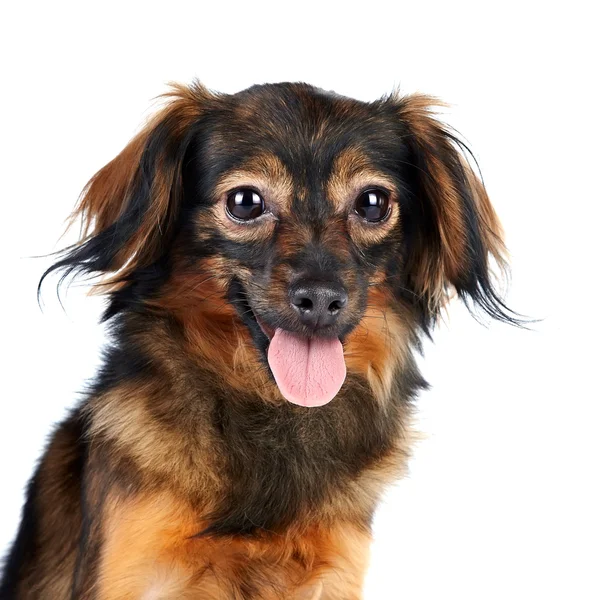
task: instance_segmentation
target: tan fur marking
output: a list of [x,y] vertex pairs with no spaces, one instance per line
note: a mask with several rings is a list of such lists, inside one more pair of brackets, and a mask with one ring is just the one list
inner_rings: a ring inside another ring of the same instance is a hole
[[215,373],[215,383],[221,382],[240,391],[257,392],[266,400],[281,402],[282,398],[277,387],[271,380],[260,359],[247,328],[240,320],[235,309],[226,298],[227,287],[233,275],[239,277],[248,288],[252,286],[250,275],[244,268],[232,261],[219,257],[211,257],[203,260],[201,264],[186,268],[182,264],[174,268],[174,274],[165,287],[164,294],[147,304],[170,313],[181,323],[186,345],[184,349],[187,355],[198,361],[198,365]]
[[220,455],[214,453],[217,443],[209,427],[192,438],[187,438],[177,431],[172,431],[151,414],[149,407],[160,399],[160,388],[121,386],[116,390],[94,399],[88,409],[91,416],[89,435],[93,439],[110,441],[118,452],[118,457],[130,459],[144,477],[152,483],[168,481],[170,485],[177,486],[181,492],[205,498],[205,508],[209,510],[223,484],[223,465]]
[[[189,506],[166,493],[124,500],[112,498],[107,505],[104,523],[105,540],[100,566],[98,600],[124,600],[176,598],[216,600],[279,600],[284,597],[293,599],[318,598],[333,600],[359,600],[364,576],[368,563],[369,536],[348,523],[340,523],[330,528],[316,527],[303,531],[293,531],[285,535],[266,534],[256,538],[211,538],[194,537],[203,526]],[[260,587],[249,595],[243,592],[252,572],[252,582]]]
[[[271,154],[262,154],[251,159],[240,167],[226,173],[219,180],[215,188],[215,204],[212,211],[212,224],[217,226],[226,237],[238,241],[249,242],[270,235],[277,221],[279,215],[288,212],[294,192],[292,179],[282,162],[275,156]],[[265,202],[268,213],[249,223],[236,223],[229,218],[226,212],[226,201],[228,193],[233,190],[242,187],[250,187],[258,190]]]
[[[394,182],[386,175],[374,169],[368,158],[358,148],[348,148],[341,152],[336,158],[333,169],[327,184],[327,196],[334,205],[338,213],[344,217],[349,214],[349,228],[350,234],[355,242],[360,245],[374,244],[385,238],[397,225],[400,216],[399,212],[398,195]],[[360,192],[369,187],[379,187],[389,192],[391,213],[388,219],[374,226],[370,226],[354,213],[353,205]]]
[[369,186],[379,186],[395,193],[395,183],[383,173],[374,169],[367,156],[362,153],[359,149],[352,147],[344,150],[336,157],[332,171],[327,184],[327,190],[328,196],[339,212],[345,212],[356,197],[357,193],[362,189]]
[[388,293],[384,287],[370,287],[366,311],[358,327],[351,332],[346,341],[344,353],[348,370],[365,376],[377,398],[382,402],[386,401],[389,396],[395,373],[409,352],[408,343],[408,332],[406,326],[394,311],[390,310],[391,300]]

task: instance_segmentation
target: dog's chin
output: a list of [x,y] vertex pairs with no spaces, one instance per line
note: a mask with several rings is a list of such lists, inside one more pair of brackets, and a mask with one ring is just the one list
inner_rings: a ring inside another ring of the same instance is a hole
[[329,328],[316,332],[300,327],[294,329],[277,327],[270,323],[268,317],[259,314],[255,311],[241,282],[234,280],[229,289],[229,300],[235,307],[241,320],[248,329],[257,348],[266,364],[282,395],[287,400],[302,407],[316,407],[325,405],[335,398],[344,383],[346,372],[342,340],[349,330],[340,332]]

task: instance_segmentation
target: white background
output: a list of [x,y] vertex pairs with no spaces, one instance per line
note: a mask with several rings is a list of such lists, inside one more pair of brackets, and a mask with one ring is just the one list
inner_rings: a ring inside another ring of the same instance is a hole
[[528,332],[497,324],[482,328],[457,305],[427,347],[422,369],[434,388],[420,397],[418,425],[424,436],[414,453],[410,476],[391,490],[376,518],[372,562],[364,594],[367,599],[466,599],[599,598],[600,531],[598,478],[600,453],[598,371],[598,178],[599,162],[597,17],[591,15],[592,2],[458,3],[309,3],[209,3],[103,3],[3,3],[1,22],[0,196],[2,209],[2,378],[0,416],[1,497],[0,550],[14,536],[25,484],[52,423],[62,417],[96,367],[104,333],[97,323],[101,302],[72,287],[62,312],[51,283],[46,289],[43,315],[36,304],[36,283],[49,260],[27,258],[60,248],[63,223],[87,179],[125,145],[169,80],[188,82],[197,75],[208,87],[230,93],[266,81],[302,80],[365,100],[378,98],[399,84],[405,92],[424,91],[452,103],[446,119],[466,136],[478,157],[488,190],[506,229],[514,271],[509,303],[520,312],[545,319]]

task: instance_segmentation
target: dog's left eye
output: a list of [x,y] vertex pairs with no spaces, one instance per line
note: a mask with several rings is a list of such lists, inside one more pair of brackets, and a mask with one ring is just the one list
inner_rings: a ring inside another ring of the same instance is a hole
[[258,193],[251,189],[241,189],[229,194],[227,198],[227,212],[235,219],[245,221],[255,219],[265,212],[265,204],[263,199]]
[[365,191],[358,196],[355,203],[355,212],[366,221],[371,222],[378,222],[383,220],[389,215],[389,197],[383,190],[377,189],[371,189]]

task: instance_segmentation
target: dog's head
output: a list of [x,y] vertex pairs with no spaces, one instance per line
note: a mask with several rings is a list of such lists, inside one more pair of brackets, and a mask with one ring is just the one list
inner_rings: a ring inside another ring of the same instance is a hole
[[88,184],[76,213],[85,223],[85,237],[52,268],[103,275],[100,285],[111,291],[109,318],[118,313],[157,311],[179,324],[184,340],[209,368],[225,376],[229,385],[278,397],[309,407],[326,403],[338,393],[348,371],[368,380],[376,396],[386,396],[412,342],[436,320],[451,291],[495,318],[513,319],[491,284],[490,258],[503,266],[503,246],[499,224],[483,186],[466,158],[464,145],[431,114],[436,102],[425,96],[391,97],[367,104],[301,84],[259,85],[233,95],[218,95],[197,84],[174,87],[167,105],[114,160],[99,171]]

